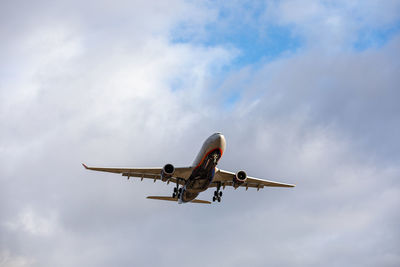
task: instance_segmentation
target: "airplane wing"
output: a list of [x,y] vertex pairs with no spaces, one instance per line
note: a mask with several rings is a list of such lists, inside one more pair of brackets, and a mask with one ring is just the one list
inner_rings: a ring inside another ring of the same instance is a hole
[[[89,170],[107,172],[121,174],[129,178],[134,177],[141,178],[143,181],[143,178],[151,179],[155,181],[158,180],[162,180],[161,176],[162,167],[148,168],[120,168],[98,167],[89,167],[83,164],[84,168]],[[163,180],[165,182],[172,182],[176,183],[177,179],[179,184],[184,184],[184,180],[188,179],[192,171],[192,167],[176,167],[173,176],[170,178]]]
[[[246,180],[243,184],[239,185],[242,187],[246,187],[246,191],[249,187],[253,188],[257,188],[257,190],[264,188],[265,186],[272,187],[295,187],[295,185],[267,180],[251,177],[248,176]],[[210,187],[216,187],[219,182],[223,188],[226,186],[233,186],[233,179],[236,174],[232,172],[222,170],[218,169],[215,174],[213,181],[210,185]]]

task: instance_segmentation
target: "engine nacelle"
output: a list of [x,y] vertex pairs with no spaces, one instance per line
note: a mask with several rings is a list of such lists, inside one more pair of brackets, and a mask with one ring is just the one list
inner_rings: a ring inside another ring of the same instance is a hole
[[161,172],[161,177],[162,181],[166,181],[167,179],[171,178],[174,173],[175,169],[173,165],[171,164],[166,164],[163,168]]
[[233,187],[237,188],[238,187],[246,181],[247,177],[247,175],[245,171],[241,170],[242,171],[237,172],[233,178]]

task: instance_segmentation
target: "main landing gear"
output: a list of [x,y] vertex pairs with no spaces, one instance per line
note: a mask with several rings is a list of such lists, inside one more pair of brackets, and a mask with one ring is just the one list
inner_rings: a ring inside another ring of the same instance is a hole
[[177,198],[179,199],[181,195],[182,191],[182,188],[179,188],[179,181],[177,178],[176,187],[175,186],[173,192],[172,196],[173,198]]
[[179,190],[176,186],[174,189],[174,191],[172,195],[173,198],[180,198],[180,196],[182,192],[182,188],[179,188]]
[[217,201],[220,202],[221,202],[221,198],[223,194],[222,191],[220,191],[221,184],[219,183],[218,182],[217,189],[218,190],[214,191],[213,202]]

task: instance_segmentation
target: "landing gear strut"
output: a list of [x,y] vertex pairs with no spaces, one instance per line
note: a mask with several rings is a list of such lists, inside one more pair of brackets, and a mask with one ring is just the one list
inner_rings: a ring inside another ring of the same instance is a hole
[[213,202],[217,201],[220,202],[221,202],[222,195],[223,195],[222,191],[220,191],[221,185],[221,183],[218,183],[217,185],[217,189],[218,190],[214,191]]

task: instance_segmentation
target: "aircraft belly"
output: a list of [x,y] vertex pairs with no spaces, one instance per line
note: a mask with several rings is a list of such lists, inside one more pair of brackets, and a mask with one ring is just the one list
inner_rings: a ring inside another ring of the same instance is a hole
[[207,190],[214,177],[215,173],[215,168],[218,161],[221,156],[220,150],[216,149],[208,154],[200,165],[194,170],[184,186],[184,192],[182,198],[183,202],[188,202],[196,198],[200,192]]
[[187,186],[186,190],[190,192],[200,192],[205,191],[208,187],[211,181],[207,178],[195,178],[194,180],[190,181],[187,185]]
[[199,194],[199,193],[194,192],[190,192],[186,190],[185,189],[182,199],[183,202],[190,202],[190,201],[195,199]]

